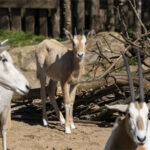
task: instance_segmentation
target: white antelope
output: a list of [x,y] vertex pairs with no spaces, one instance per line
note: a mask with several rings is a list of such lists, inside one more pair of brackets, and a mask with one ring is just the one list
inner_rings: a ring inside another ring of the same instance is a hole
[[131,77],[130,69],[126,58],[124,54],[122,53],[126,67],[131,95],[131,98],[132,102],[128,105],[122,105],[108,106],[108,108],[113,109],[120,110],[118,111],[126,112],[126,115],[124,119],[118,119],[115,124],[112,133],[107,142],[105,148],[105,150],[150,150],[150,122],[148,117],[149,111],[148,107],[144,100],[143,82],[143,78],[141,64],[140,52],[138,49],[138,53],[137,55],[138,59],[139,85],[140,92],[139,93],[140,97],[139,101],[135,101],[135,95],[134,90],[133,81]]
[[[3,150],[5,150],[7,149],[6,144],[6,137],[7,131],[8,121],[10,121],[10,108],[11,100],[13,95],[13,91],[14,91],[22,95],[28,93],[29,89],[29,84],[25,77],[17,70],[13,64],[13,62],[10,55],[9,54],[5,49],[5,47],[1,47],[0,48],[1,51],[0,56],[0,122],[2,134],[2,138]],[[3,44],[1,43],[0,43],[0,46]]]
[[[50,79],[48,87],[49,92],[48,93],[53,106],[55,108],[57,115],[60,120],[61,124],[65,124],[65,133],[71,133],[71,129],[74,129],[75,127],[73,120],[73,108],[76,92],[77,87],[77,83],[79,80],[84,68],[84,59],[86,47],[86,38],[84,34],[80,35],[76,35],[76,31],[74,37],[69,31],[65,30],[64,30],[66,35],[71,41],[73,46],[73,50],[70,50],[59,42],[53,39],[49,40],[45,40],[38,45],[35,51],[36,60],[37,64],[37,77],[39,78],[41,85],[41,96],[43,104],[43,122],[44,126],[48,126],[48,121],[46,113],[45,103],[46,99],[46,93],[45,88],[46,80],[46,76],[50,76]],[[57,85],[58,81],[60,81],[60,82],[64,96],[63,97],[65,106],[66,118],[66,122],[65,120],[62,113],[61,113],[55,100],[55,92]]]

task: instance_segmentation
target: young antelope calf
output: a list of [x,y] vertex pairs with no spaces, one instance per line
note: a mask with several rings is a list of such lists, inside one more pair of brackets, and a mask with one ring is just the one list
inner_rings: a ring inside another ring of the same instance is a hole
[[108,140],[105,147],[105,150],[150,150],[150,122],[148,118],[148,116],[149,110],[147,105],[144,100],[143,83],[142,84],[143,80],[142,72],[140,55],[140,51],[138,49],[138,64],[139,80],[140,98],[139,102],[135,100],[135,96],[133,82],[127,60],[124,54],[122,53],[128,76],[129,83],[131,95],[131,98],[132,102],[128,105],[129,106],[125,105],[124,109],[122,104],[121,106],[117,105],[116,107],[114,106],[109,106],[110,109],[114,109],[119,110],[123,112],[126,111],[126,115],[124,119],[118,119],[114,126],[114,128],[111,135]]
[[[69,31],[65,30],[65,32],[68,38],[72,41],[73,48],[74,49],[70,50],[59,42],[53,39],[49,40],[45,40],[38,45],[35,51],[36,60],[37,64],[37,77],[39,78],[41,85],[41,96],[43,104],[43,122],[44,126],[48,126],[48,121],[46,113],[45,103],[46,99],[46,93],[45,88],[46,80],[46,76],[50,77],[49,85],[48,86],[49,90],[48,94],[51,101],[56,111],[57,115],[60,120],[61,124],[65,124],[65,133],[71,133],[71,129],[74,129],[75,127],[73,120],[73,108],[76,92],[77,87],[77,83],[79,80],[83,71],[84,65],[84,59],[86,48],[86,38],[84,34],[78,35],[75,33],[74,37]],[[66,122],[60,110],[59,109],[55,100],[55,92],[57,85],[58,81],[60,81],[60,82],[64,96],[64,100],[66,116]]]

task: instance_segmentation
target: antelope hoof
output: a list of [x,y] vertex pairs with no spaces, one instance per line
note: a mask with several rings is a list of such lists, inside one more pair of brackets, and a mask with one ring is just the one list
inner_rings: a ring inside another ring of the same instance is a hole
[[71,132],[71,130],[69,126],[65,127],[65,132],[66,134],[70,134]]
[[70,125],[71,130],[72,129],[75,129],[76,128],[74,123],[72,122]]
[[64,119],[60,119],[61,126],[62,125],[66,124],[65,123],[65,119],[63,118]]
[[45,119],[43,119],[43,126],[48,126],[48,121]]

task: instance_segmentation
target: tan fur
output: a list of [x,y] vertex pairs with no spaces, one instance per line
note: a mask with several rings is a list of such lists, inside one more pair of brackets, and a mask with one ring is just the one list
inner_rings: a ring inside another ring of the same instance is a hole
[[144,126],[143,120],[141,116],[139,116],[137,120],[137,126],[139,130],[141,130],[145,127]]
[[[144,125],[142,117],[139,115],[137,119],[137,126],[139,130],[142,130],[144,127]],[[139,112],[140,110],[143,106],[143,102],[137,103],[139,102],[134,102],[135,107]]]
[[138,111],[139,110],[143,107],[143,102],[138,103],[140,102],[134,102],[135,107]]
[[142,146],[137,146],[139,147],[135,150],[147,150]]
[[84,68],[84,61],[83,59],[79,59],[76,57],[76,53],[85,51],[85,48],[80,45],[82,44],[80,41],[82,38],[82,36],[78,35],[77,38],[79,40],[78,44],[76,45],[75,46],[73,50],[71,50],[55,40],[45,40],[38,45],[35,51],[36,60],[37,64],[37,76],[40,80],[41,86],[41,97],[43,101],[43,116],[47,121],[45,106],[46,95],[45,88],[46,80],[46,76],[50,76],[49,89],[49,96],[52,103],[60,120],[64,120],[64,118],[58,107],[56,102],[55,101],[55,90],[57,86],[57,82],[60,81],[64,95],[64,99],[66,115],[66,121],[65,126],[70,126],[70,123],[73,123],[73,106],[76,92],[77,84],[76,84],[80,79],[80,77]]

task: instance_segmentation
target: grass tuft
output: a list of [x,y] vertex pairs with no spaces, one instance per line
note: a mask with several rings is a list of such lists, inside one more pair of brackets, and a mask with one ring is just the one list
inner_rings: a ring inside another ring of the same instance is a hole
[[10,46],[13,47],[20,47],[28,45],[34,45],[39,43],[48,37],[43,36],[39,36],[28,33],[27,33],[20,31],[14,31],[4,30],[0,30],[0,41],[2,41],[6,39],[10,40],[9,41]]

